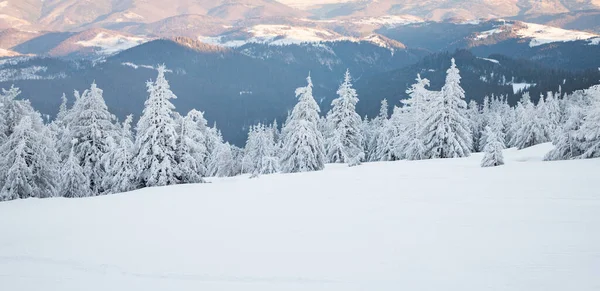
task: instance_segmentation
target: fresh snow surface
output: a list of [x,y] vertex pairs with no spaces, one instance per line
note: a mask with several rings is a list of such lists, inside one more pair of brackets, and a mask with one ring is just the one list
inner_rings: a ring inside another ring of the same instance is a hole
[[116,53],[142,44],[150,40],[142,37],[131,37],[119,35],[112,35],[101,32],[92,39],[90,40],[77,42],[76,44],[80,45],[84,47],[97,47],[100,49],[97,53],[108,55]]
[[514,94],[516,94],[520,92],[524,92],[525,91],[531,87],[536,85],[537,84],[525,83],[512,83],[513,91]]
[[323,290],[412,290],[451,291],[512,290],[529,291],[600,290],[600,193],[597,186],[600,159],[551,162],[540,161],[551,145],[545,144],[519,151],[511,149],[504,151],[506,166],[480,168],[481,153],[462,159],[370,163],[351,168],[344,165],[329,165],[324,171],[298,174],[277,174],[251,179],[247,176],[213,179],[207,184],[145,189],[124,194],[78,199],[19,200],[0,203],[0,285],[2,290],[99,290],[248,290],[252,291]]

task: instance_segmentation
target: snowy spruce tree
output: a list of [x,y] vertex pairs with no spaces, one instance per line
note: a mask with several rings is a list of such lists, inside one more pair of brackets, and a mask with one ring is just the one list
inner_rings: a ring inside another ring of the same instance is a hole
[[484,148],[484,156],[480,166],[485,167],[491,167],[503,165],[504,161],[502,151],[504,149],[504,145],[499,137],[500,133],[495,129],[488,125],[486,127],[484,132],[487,137],[487,142]]
[[565,109],[566,119],[564,123],[558,127],[556,134],[554,135],[553,142],[554,147],[550,152],[545,155],[544,160],[549,161],[574,159],[582,155],[584,151],[583,146],[584,137],[581,136],[580,130],[585,117],[584,113],[584,109],[581,104],[574,101],[568,103]]
[[517,115],[513,130],[511,145],[521,149],[549,141],[547,126],[547,120],[544,120],[544,116],[543,112],[544,105],[537,107],[531,101],[528,93],[524,93],[516,109],[516,113]]
[[323,137],[318,128],[319,116],[320,109],[312,95],[312,89],[313,85],[310,75],[307,79],[307,86],[296,89],[296,96],[300,99],[294,108],[282,132],[282,139],[281,162],[282,171],[286,173],[315,171],[324,169],[325,160],[324,145]]
[[84,171],[74,153],[74,149],[77,142],[75,138],[72,142],[72,148],[68,157],[63,164],[61,169],[60,192],[63,197],[72,198],[87,197],[92,195],[89,183],[89,179],[85,176]]
[[364,159],[363,142],[363,134],[361,129],[362,123],[361,117],[356,112],[356,105],[358,101],[358,97],[356,91],[352,86],[352,79],[349,70],[347,70],[344,77],[344,81],[338,89],[337,93],[339,97],[332,101],[332,108],[327,115],[326,119],[327,127],[330,131],[326,140],[326,150],[327,160],[332,163],[347,163],[351,166],[358,165]]
[[460,74],[455,62],[452,58],[451,66],[447,71],[446,82],[441,91],[432,94],[430,106],[423,121],[426,156],[430,158],[450,158],[465,157],[470,155],[472,146],[472,136],[469,121],[466,116],[467,105],[465,101],[464,91],[460,85]]
[[180,175],[177,159],[177,142],[178,136],[176,130],[176,125],[174,119],[174,106],[170,100],[177,98],[171,90],[168,82],[165,77],[166,67],[162,65],[157,68],[158,72],[157,79],[153,82],[148,82],[147,85],[149,96],[145,103],[145,107],[141,116],[137,124],[137,129],[133,165],[139,176],[138,187],[147,187],[162,186],[178,184]]
[[252,175],[256,176],[264,174],[270,174],[278,172],[280,170],[278,154],[277,152],[278,148],[274,138],[274,132],[271,127],[266,127],[260,124],[254,128],[252,141],[249,137],[249,146],[246,150],[245,155],[250,162],[250,167]]
[[42,118],[38,115],[28,115],[22,116],[5,143],[0,148],[0,183],[1,187],[0,194],[1,199],[10,199],[35,197],[40,198],[52,197],[58,195],[58,156],[49,132],[42,123]]
[[133,145],[133,137],[131,129],[131,124],[133,119],[132,115],[128,115],[122,124],[116,145],[103,157],[103,161],[106,172],[105,178],[103,181],[103,187],[106,193],[120,193],[135,190],[137,185],[137,172],[132,163],[134,146]]
[[366,159],[369,161],[379,161],[383,158],[378,154],[381,152],[378,147],[379,144],[383,144],[380,139],[384,138],[384,129],[386,128],[389,117],[389,108],[387,100],[383,99],[381,103],[379,115],[369,122],[367,129],[370,132],[369,137],[366,143]]
[[178,140],[177,157],[179,165],[182,183],[200,183],[204,182],[203,175],[206,171],[205,161],[208,154],[206,146],[206,135],[208,131],[207,124],[202,112],[195,110],[191,110],[185,117],[181,118],[180,134]]
[[585,90],[585,93],[589,99],[589,106],[586,108],[585,115],[580,131],[580,137],[583,141],[582,146],[584,151],[580,156],[580,158],[600,158],[600,85],[597,85]]
[[90,187],[92,195],[97,195],[101,194],[106,190],[101,186],[106,174],[106,170],[102,162],[103,156],[111,151],[115,144],[115,140],[117,132],[117,128],[114,122],[116,118],[109,112],[102,95],[104,93],[94,82],[89,89],[84,91],[80,98],[77,99],[72,109],[68,114],[66,126],[68,130],[68,135],[62,138],[66,140],[78,139],[74,149],[74,153],[89,180]]
[[229,143],[219,143],[216,147],[213,153],[210,158],[208,167],[210,172],[210,176],[219,177],[228,177],[233,176],[234,166],[234,158],[232,148]]
[[10,136],[8,140],[0,148],[1,157],[0,164],[1,179],[0,200],[12,200],[20,198],[28,198],[36,196],[35,192],[33,168],[32,162],[34,159],[34,153],[31,147],[31,143],[35,136],[35,132],[33,131],[30,117],[26,116],[13,128],[14,132]]
[[409,160],[418,160],[425,159],[425,146],[423,138],[423,123],[431,93],[427,88],[430,84],[429,80],[418,75],[415,83],[406,92],[410,98],[402,101],[403,104],[407,113],[407,122],[406,129],[404,133],[405,137],[405,145],[403,149],[405,158]]

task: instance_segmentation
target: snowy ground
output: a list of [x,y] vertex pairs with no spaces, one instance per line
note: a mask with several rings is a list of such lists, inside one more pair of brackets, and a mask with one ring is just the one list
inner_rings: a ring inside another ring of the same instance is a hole
[[480,154],[467,159],[374,163],[352,168],[336,165],[315,173],[264,176],[258,179],[243,177],[216,179],[210,184],[148,189],[126,194],[80,199],[24,200],[0,203],[0,290],[255,290],[259,291],[278,290],[432,290],[521,290],[525,291],[544,290],[600,290],[600,191],[598,187],[600,159],[543,163],[540,158],[551,146],[541,145],[524,151],[506,150],[507,166],[492,168],[479,168]]

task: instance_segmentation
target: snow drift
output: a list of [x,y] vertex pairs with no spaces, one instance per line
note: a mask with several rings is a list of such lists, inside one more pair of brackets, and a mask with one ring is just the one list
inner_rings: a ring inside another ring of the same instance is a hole
[[212,183],[145,189],[123,194],[80,199],[28,199],[0,203],[0,286],[5,290],[342,290],[598,290],[600,286],[600,197],[597,185],[600,159],[552,162],[540,161],[551,145],[545,144],[519,151],[511,149],[504,151],[506,166],[492,168],[480,168],[481,153],[462,159],[370,163],[351,168],[341,165],[330,165],[324,171],[296,174],[275,174],[249,180],[247,176],[213,179]]

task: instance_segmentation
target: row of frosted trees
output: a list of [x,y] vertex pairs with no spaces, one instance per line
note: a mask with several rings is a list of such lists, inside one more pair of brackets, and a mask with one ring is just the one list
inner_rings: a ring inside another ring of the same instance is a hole
[[460,73],[453,60],[441,91],[428,90],[429,80],[419,77],[407,91],[409,98],[393,109],[390,117],[387,102],[383,99],[380,114],[373,119],[361,118],[355,110],[358,99],[349,71],[345,76],[330,111],[322,118],[319,106],[313,97],[311,77],[307,77],[307,85],[296,90],[298,101],[280,130],[276,122],[251,126],[245,148],[241,149],[224,142],[218,129],[208,126],[202,112],[193,110],[184,116],[179,115],[170,101],[176,97],[165,78],[166,68],[161,66],[155,81],[147,83],[149,97],[133,131],[131,115],[120,124],[109,111],[102,97],[102,90],[94,84],[81,94],[76,91],[74,103],[69,109],[65,95],[56,120],[46,125],[27,100],[18,100],[19,90],[13,87],[0,93],[0,200],[35,197],[83,197],[123,192],[146,187],[203,182],[205,177],[222,177],[247,173],[254,177],[265,174],[302,172],[321,170],[326,163],[344,163],[355,166],[365,161],[383,161],[465,157],[476,151],[485,151],[482,167],[503,165],[502,149],[509,147],[523,148],[552,140],[556,148],[546,156],[548,160],[600,157],[600,87],[594,87],[565,96],[559,93],[549,93],[534,104],[526,93],[517,106],[512,108],[503,97],[486,98],[482,104],[466,103],[464,90],[460,87]]
[[145,107],[135,127],[135,135],[132,129],[132,116],[128,117],[121,123],[109,112],[102,95],[103,91],[94,84],[81,94],[76,91],[74,104],[68,109],[65,95],[56,119],[49,124],[44,124],[40,114],[34,110],[27,100],[18,100],[19,88],[4,89],[0,95],[0,200],[35,197],[84,197],[123,192],[146,187],[203,182],[203,177],[214,176],[230,176],[242,172],[235,160],[241,159],[242,150],[224,142],[217,127],[209,128],[202,112],[193,110],[184,116],[177,114],[171,100],[175,98],[165,77],[166,67],[160,66],[155,81],[147,83],[149,97],[145,103]]

